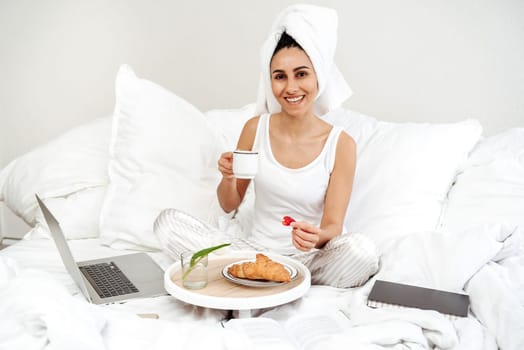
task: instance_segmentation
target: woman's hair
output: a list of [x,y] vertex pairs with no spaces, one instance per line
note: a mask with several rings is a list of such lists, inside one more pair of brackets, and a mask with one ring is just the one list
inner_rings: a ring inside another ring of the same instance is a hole
[[272,55],[272,57],[279,51],[284,48],[289,48],[296,47],[304,51],[302,47],[296,42],[296,40],[285,32],[283,32],[278,42]]

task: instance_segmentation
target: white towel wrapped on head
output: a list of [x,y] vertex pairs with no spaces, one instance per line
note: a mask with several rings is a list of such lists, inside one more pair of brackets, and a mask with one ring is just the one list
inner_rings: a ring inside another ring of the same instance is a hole
[[334,58],[337,42],[338,15],[336,11],[332,9],[313,5],[293,5],[288,7],[278,15],[273,24],[269,35],[261,49],[261,75],[255,113],[277,113],[282,109],[273,94],[271,87],[270,64],[273,52],[283,32],[291,36],[302,47],[309,57],[313,65],[318,79],[319,91],[315,101],[315,113],[322,115],[340,106],[352,93],[350,88],[334,62]]

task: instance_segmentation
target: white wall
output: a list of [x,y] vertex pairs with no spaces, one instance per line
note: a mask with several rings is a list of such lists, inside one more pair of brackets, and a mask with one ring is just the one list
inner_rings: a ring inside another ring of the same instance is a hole
[[[238,107],[255,100],[258,77],[258,51],[276,14],[286,5],[297,1],[266,0],[262,1],[225,0],[220,1],[126,0],[0,0],[0,166],[71,127],[112,112],[114,98],[113,81],[120,63],[129,63],[139,75],[160,83],[202,109]],[[369,0],[333,0],[329,1],[306,1],[336,8],[340,17],[337,62],[355,93],[345,106],[383,120],[449,122],[471,117],[479,119],[489,135],[506,128],[524,124],[524,0]]]

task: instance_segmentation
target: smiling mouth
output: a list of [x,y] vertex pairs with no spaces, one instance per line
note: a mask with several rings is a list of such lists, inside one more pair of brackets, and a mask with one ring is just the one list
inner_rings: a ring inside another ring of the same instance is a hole
[[305,95],[300,95],[302,96],[292,97],[288,97],[284,98],[290,103],[295,104],[299,103],[303,100],[304,96]]

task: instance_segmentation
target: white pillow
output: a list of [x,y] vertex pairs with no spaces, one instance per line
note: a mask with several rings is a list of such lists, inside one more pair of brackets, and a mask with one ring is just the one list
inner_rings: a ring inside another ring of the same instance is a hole
[[43,199],[68,196],[78,191],[99,186],[105,186],[108,182],[107,170],[109,141],[111,129],[111,118],[105,117],[87,123],[70,130],[49,142],[13,160],[0,174],[0,199],[18,216],[31,226],[35,225],[35,215],[37,211],[36,192]]
[[[95,238],[99,237],[99,221],[102,204],[106,193],[106,186],[99,186],[85,189],[73,193],[67,196],[61,197],[43,199],[43,201],[59,222],[63,232],[67,239],[76,239]],[[24,238],[29,239],[33,239],[50,238],[48,228],[44,218],[40,210],[38,210],[35,217],[36,225]]]
[[249,119],[255,116],[255,103],[251,103],[237,109],[214,109],[205,112],[205,115],[214,129],[218,130],[222,137],[227,151],[231,151],[235,150],[240,135],[244,125]]
[[358,146],[358,151],[362,148],[378,127],[379,123],[375,118],[350,110],[342,108],[338,108],[323,116],[322,119],[331,124],[342,127],[354,139]]
[[380,245],[392,235],[403,235],[411,232],[431,230],[437,228],[443,203],[460,166],[466,159],[468,154],[481,137],[482,126],[475,120],[467,120],[459,123],[397,123],[379,122],[370,137],[357,144],[357,166],[351,199],[346,217],[346,228],[351,232],[361,232],[372,238]]
[[216,187],[221,177],[216,165],[219,156],[224,147],[220,136],[210,126],[204,115],[189,103],[169,91],[154,83],[137,77],[129,66],[123,65],[118,72],[116,80],[116,102],[110,150],[109,173],[110,181],[102,209],[100,221],[100,237],[102,243],[117,249],[159,250],[161,246],[153,232],[153,223],[158,214],[165,208],[178,208],[209,222],[216,221],[219,206],[216,196]]
[[342,126],[357,142],[357,166],[351,199],[344,224],[349,232],[360,232],[372,237],[380,246],[389,236],[406,234],[415,231],[435,229],[438,225],[442,205],[459,167],[480,137],[482,129],[479,123],[474,120],[446,124],[428,123],[387,123],[359,113],[341,108],[322,117],[334,125]]
[[472,225],[497,223],[514,224],[524,226],[524,128],[513,128],[493,136],[483,139],[474,149],[465,165],[457,177],[456,181],[450,192],[442,220],[442,226],[446,229],[459,229]]

